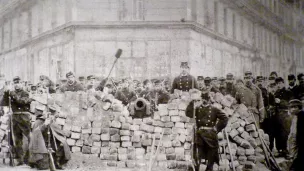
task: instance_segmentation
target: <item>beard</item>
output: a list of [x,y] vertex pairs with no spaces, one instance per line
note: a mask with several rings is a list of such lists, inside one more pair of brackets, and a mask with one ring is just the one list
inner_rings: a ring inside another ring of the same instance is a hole
[[290,86],[292,87],[295,86],[295,82],[290,82],[289,85]]

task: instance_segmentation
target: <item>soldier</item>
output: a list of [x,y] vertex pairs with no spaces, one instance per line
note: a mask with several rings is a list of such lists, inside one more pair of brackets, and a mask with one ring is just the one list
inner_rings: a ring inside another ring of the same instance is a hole
[[[56,109],[50,105],[50,112],[48,112],[48,116],[46,116],[45,106],[41,106],[37,105],[35,114],[36,116],[36,120],[33,126],[33,129],[31,137],[31,142],[29,146],[30,157],[29,158],[29,167],[36,168],[40,170],[49,169],[49,163],[50,161],[48,151],[48,141],[50,141],[51,148],[55,152],[51,154],[53,155],[54,163],[56,169],[63,169],[62,166],[63,164],[67,163],[67,161],[71,159],[70,149],[67,143],[66,144],[66,139],[67,133],[61,130],[60,126],[51,121],[54,119],[56,113]],[[48,138],[48,128],[50,132],[50,134]]]
[[245,71],[245,75],[244,79],[246,87],[251,90],[252,94],[243,94],[246,96],[252,96],[248,98],[254,98],[251,100],[253,100],[251,104],[246,107],[249,108],[254,115],[258,125],[259,127],[259,123],[263,122],[265,115],[265,110],[263,102],[262,92],[261,91],[258,87],[253,84],[253,78],[252,73],[251,71],[247,71],[246,73]]
[[12,118],[13,134],[15,142],[14,144],[17,145],[14,147],[16,154],[16,159],[18,160],[18,164],[16,165],[22,165],[28,161],[28,152],[24,153],[23,148],[23,136],[26,136],[28,140],[30,140],[31,120],[30,107],[30,103],[34,100],[29,97],[29,93],[23,90],[23,89],[20,82],[20,78],[21,77],[17,76],[13,79],[14,86],[14,90],[10,90],[10,87],[6,92],[5,90],[4,98],[5,102],[4,106],[9,106],[9,103],[11,103],[12,112],[13,112]]
[[146,100],[148,100],[154,104],[155,109],[156,109],[158,104],[167,104],[170,98],[169,92],[168,94],[162,87],[162,82],[160,80],[156,80],[154,83],[154,87],[150,93],[149,99]]
[[294,96],[295,94],[295,89],[297,85],[296,84],[296,79],[295,75],[291,74],[289,74],[288,77],[288,85],[289,83],[288,91],[289,89],[292,93],[293,91]]
[[219,89],[222,94],[225,95],[227,94],[226,90],[226,86],[225,81],[226,81],[224,77],[220,77],[219,80]]
[[123,102],[121,103],[124,104],[126,106],[128,106],[130,103],[131,102],[136,100],[137,99],[136,95],[134,91],[129,90],[129,85],[128,80],[124,79],[122,81],[122,86],[121,90],[118,90],[115,95],[115,98]]
[[275,133],[276,147],[278,151],[278,153],[277,157],[283,157],[288,158],[287,143],[288,136],[290,131],[291,122],[291,118],[288,113],[288,103],[292,98],[293,100],[293,95],[291,91],[290,91],[285,88],[284,79],[280,77],[278,77],[277,79],[276,77],[277,90],[275,94],[276,112],[274,121],[273,125],[275,128]]
[[93,75],[89,75],[88,77],[87,75],[87,84],[86,89],[89,90],[95,90],[95,77]]
[[186,115],[191,118],[195,118],[197,130],[195,134],[195,146],[193,147],[194,151],[194,159],[196,162],[196,166],[195,170],[199,170],[200,165],[200,161],[203,159],[207,160],[207,167],[206,171],[212,171],[214,163],[219,164],[219,157],[218,150],[219,146],[217,134],[219,132],[226,127],[228,121],[228,117],[220,110],[212,106],[211,103],[210,98],[206,92],[205,96],[203,93],[204,99],[200,98],[191,102],[188,106],[186,110]]
[[51,93],[55,93],[56,91],[54,82],[49,79],[50,78],[44,75],[41,75],[40,77],[40,81],[37,85],[38,89],[39,92],[39,90],[43,92],[41,93],[45,93],[47,88],[50,94]]
[[86,84],[85,80],[85,77],[83,76],[79,76],[79,78],[78,79],[80,84],[81,84],[84,88]]
[[290,133],[288,139],[288,147],[289,151],[291,154],[292,164],[290,168],[290,171],[302,171],[304,170],[304,166],[302,162],[304,161],[304,137],[303,139],[304,131],[304,112],[302,109],[302,105],[300,100],[296,99],[289,101],[289,110],[293,118],[292,121],[292,125],[290,129]]
[[203,90],[203,92],[212,92],[217,93],[215,92],[220,92],[220,90],[216,87],[211,84],[211,78],[210,77],[206,77],[204,81],[205,86]]
[[144,90],[140,93],[139,97],[147,98],[145,97],[148,96],[151,91],[153,87],[153,85],[151,81],[152,80],[147,79],[143,81],[143,86]]
[[80,91],[84,91],[84,89],[82,85],[75,80],[75,77],[73,73],[71,72],[69,72],[66,74],[67,82],[60,88],[61,92],[70,91],[75,92]]
[[234,78],[233,74],[229,73],[226,75],[226,94],[231,95],[233,97],[235,97],[236,91],[234,83]]
[[274,93],[269,92],[265,87],[265,77],[261,76],[257,76],[256,81],[257,79],[257,85],[260,89],[262,93],[263,100],[264,106],[266,110],[265,114],[265,118],[263,122],[261,123],[261,127],[264,131],[266,133],[269,135],[270,144],[269,146],[270,150],[272,150],[274,146],[274,128],[272,125],[273,121],[274,123],[275,105],[275,100]]
[[204,77],[202,76],[198,76],[197,79],[198,89],[202,91],[204,88],[205,87],[204,82]]
[[182,71],[180,75],[174,79],[171,90],[171,94],[175,92],[174,91],[175,89],[183,91],[189,91],[190,89],[197,88],[197,83],[196,78],[189,74],[189,72],[190,68],[188,64],[188,62],[181,62],[181,66],[180,67]]

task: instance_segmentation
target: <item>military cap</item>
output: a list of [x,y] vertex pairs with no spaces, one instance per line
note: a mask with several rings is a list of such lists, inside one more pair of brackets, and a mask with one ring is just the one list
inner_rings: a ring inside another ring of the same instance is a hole
[[246,76],[252,76],[252,72],[251,71],[247,71],[243,74]]
[[283,82],[284,84],[284,79],[281,77],[277,77],[275,80],[276,84],[279,84],[277,83]]
[[69,76],[74,76],[74,75],[71,71],[67,73],[66,74],[66,78],[71,77]]
[[290,100],[289,103],[289,107],[296,106],[302,106],[302,102],[301,101],[297,99],[292,99],[294,100]]
[[20,80],[21,80],[19,76],[15,76],[13,79],[13,80],[14,83],[18,82],[18,84]]
[[211,78],[209,77],[207,77],[203,80],[206,82],[210,82],[211,80]]
[[212,81],[217,80],[217,77],[212,77]]
[[155,79],[154,84],[161,84],[163,82],[160,80],[156,80]]
[[202,76],[198,76],[197,79],[198,81],[203,80],[204,80],[204,77]]
[[233,76],[234,78],[233,74],[229,73],[226,75],[226,79],[229,80],[233,80]]
[[220,77],[219,80],[220,81],[224,81],[227,80],[223,77]]
[[301,80],[304,75],[303,73],[301,73],[297,75],[297,79],[300,80]]
[[267,79],[270,80],[275,80],[275,77],[271,76]]
[[188,62],[181,62],[181,63],[180,67],[183,68],[190,68],[188,64]]
[[148,79],[147,79],[143,81],[143,85],[146,85],[150,82],[152,82]]
[[262,81],[266,79],[262,76],[257,76],[256,79],[258,81]]
[[81,81],[82,81],[86,78],[84,76],[80,76],[79,79]]
[[90,76],[87,76],[87,80],[95,79],[96,78],[92,75],[88,75]]
[[276,75],[274,76],[277,77],[278,75],[276,71],[272,71],[270,74],[270,76]]
[[294,74],[289,74],[288,76],[288,80],[295,80],[296,78]]

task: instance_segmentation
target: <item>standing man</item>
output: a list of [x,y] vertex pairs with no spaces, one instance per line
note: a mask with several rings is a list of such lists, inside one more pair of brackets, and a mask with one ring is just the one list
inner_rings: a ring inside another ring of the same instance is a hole
[[257,76],[256,81],[257,79],[257,85],[260,89],[262,92],[263,102],[266,110],[265,114],[265,118],[263,122],[261,123],[261,127],[264,131],[266,133],[269,135],[270,144],[269,147],[272,152],[274,145],[274,128],[272,124],[274,122],[275,106],[275,100],[274,93],[269,92],[265,87],[265,77],[261,76]]
[[71,72],[69,72],[66,74],[67,82],[60,88],[61,92],[70,91],[75,92],[80,91],[84,91],[84,89],[82,85],[75,80],[75,77],[73,73]]
[[218,89],[218,88],[211,84],[211,78],[210,77],[206,77],[204,81],[205,86],[203,90],[203,92],[213,92],[216,93],[221,91]]
[[235,97],[236,93],[236,91],[234,83],[234,78],[233,74],[229,73],[226,75],[226,94],[231,95],[233,97]]
[[304,170],[304,166],[302,162],[304,161],[304,137],[303,139],[304,131],[304,112],[302,109],[302,105],[300,100],[296,99],[289,101],[289,110],[293,118],[292,120],[292,124],[290,129],[290,133],[288,139],[288,149],[291,154],[292,164],[290,168],[290,171],[302,171]]
[[196,78],[189,74],[190,68],[188,64],[188,62],[181,62],[181,67],[180,65],[181,70],[181,74],[177,77],[174,79],[171,90],[171,94],[173,94],[175,89],[183,91],[189,91],[191,89],[196,88],[196,89],[198,88]]
[[122,81],[122,88],[116,92],[115,97],[118,100],[122,101],[122,105],[123,104],[126,106],[128,106],[130,103],[131,102],[135,101],[137,99],[136,94],[135,92],[129,89],[129,85],[128,80],[124,79]]
[[5,92],[4,98],[5,106],[9,106],[9,103],[11,103],[12,112],[13,112],[12,116],[12,120],[13,134],[15,142],[15,147],[14,147],[16,154],[16,158],[18,162],[17,165],[22,165],[28,161],[28,151],[25,153],[23,150],[23,136],[27,137],[28,141],[30,140],[31,120],[30,108],[30,104],[33,100],[29,97],[29,93],[23,90],[23,88],[20,81],[20,77],[16,76],[13,80],[13,84],[14,88],[15,89],[11,90],[10,89]]
[[[246,87],[251,90],[252,94],[251,94],[253,99],[252,104],[248,106],[247,106],[253,113],[258,124],[259,127],[259,123],[263,122],[263,121],[265,117],[265,110],[263,102],[262,92],[261,91],[258,87],[253,84],[253,76],[251,71],[247,71],[246,73],[245,71],[245,75],[244,79]],[[246,97],[246,94],[245,95]]]
[[86,82],[85,81],[85,77],[83,76],[79,76],[79,80],[78,78],[80,84],[85,88]]
[[225,95],[227,94],[226,90],[226,86],[225,81],[226,81],[224,77],[220,77],[219,80],[219,89],[222,94]]
[[218,152],[219,146],[217,134],[219,132],[226,127],[228,121],[228,117],[220,110],[212,106],[211,103],[210,98],[207,93],[206,95],[202,95],[205,99],[200,98],[191,102],[188,106],[186,110],[186,115],[191,118],[195,118],[197,130],[195,134],[195,144],[193,148],[194,150],[194,159],[196,163],[196,167],[195,170],[199,170],[200,165],[200,161],[203,159],[207,160],[207,167],[206,171],[212,171],[214,163],[219,164],[219,156]]
[[277,79],[276,77],[277,90],[275,94],[276,111],[275,118],[274,127],[275,125],[275,133],[276,147],[278,151],[278,153],[277,157],[283,157],[288,158],[287,143],[288,136],[290,131],[291,122],[291,118],[288,113],[288,104],[291,99],[293,99],[293,95],[292,92],[285,88],[284,78],[279,77]]
[[95,76],[91,75],[87,76],[87,84],[86,89],[89,90],[93,90],[94,92],[95,88]]

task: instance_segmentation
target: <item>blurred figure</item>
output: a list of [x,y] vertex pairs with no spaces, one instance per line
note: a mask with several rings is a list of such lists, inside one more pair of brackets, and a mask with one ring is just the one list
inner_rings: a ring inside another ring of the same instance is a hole
[[304,74],[302,73],[301,73],[297,75],[298,83],[298,84],[294,89],[294,98],[301,100],[303,97],[304,99]]
[[275,133],[276,147],[278,151],[277,157],[283,157],[287,159],[289,158],[288,152],[287,149],[287,141],[290,130],[291,122],[291,118],[288,113],[288,103],[292,98],[293,100],[293,96],[292,92],[285,88],[284,78],[278,77],[276,79],[277,90],[275,94],[276,112],[274,119],[275,122],[272,124],[275,128]]
[[85,77],[84,76],[79,76],[79,78],[78,79],[80,84],[81,84],[84,88],[86,84]]
[[91,75],[87,76],[87,83],[86,88],[87,92],[89,90],[94,90],[95,92],[95,78],[96,80],[95,76]]
[[296,79],[295,75],[291,74],[289,74],[288,77],[288,86],[289,84],[288,90],[290,90],[295,96],[295,88],[297,87],[296,83]]
[[233,74],[229,73],[226,75],[226,94],[231,95],[233,97],[235,97],[236,93],[235,85],[234,81],[234,77]]
[[219,80],[219,89],[222,94],[225,95],[227,94],[226,90],[226,86],[225,81],[226,81],[224,77],[220,77]]
[[273,71],[271,72],[269,77],[272,77],[277,78],[278,76],[277,72],[275,71]]
[[211,78],[210,77],[206,77],[204,81],[205,86],[202,92],[204,93],[205,92],[216,92],[214,93],[219,92],[220,92],[219,89],[211,84]]
[[304,162],[304,136],[303,138],[304,132],[304,112],[302,109],[303,107],[301,101],[297,99],[296,99],[289,101],[289,111],[293,119],[292,120],[292,124],[290,129],[290,133],[288,137],[288,149],[291,155],[292,163],[291,168],[290,166],[290,171],[303,171],[304,169],[303,160]]
[[205,87],[204,82],[204,77],[202,76],[198,76],[197,79],[198,89],[202,91],[204,88]]
[[60,88],[61,92],[70,91],[75,92],[80,91],[84,91],[84,89],[82,85],[76,81],[74,74],[71,72],[69,72],[66,74],[67,82]]
[[122,101],[122,105],[123,104],[126,106],[128,106],[130,103],[131,102],[135,101],[137,98],[135,92],[129,89],[129,83],[127,79],[123,79],[122,82],[122,86],[121,90],[118,90],[115,95],[115,98],[118,100]]
[[39,82],[37,85],[38,89],[38,91],[42,91],[40,92],[45,93],[46,91],[47,88],[49,93],[54,93],[56,92],[55,88],[55,84],[49,79],[50,78],[44,75],[41,75],[39,78],[40,81]]

